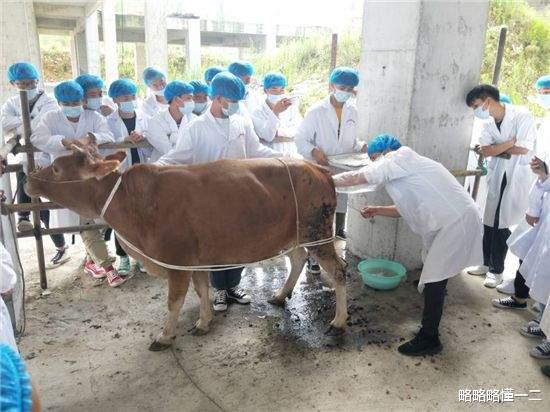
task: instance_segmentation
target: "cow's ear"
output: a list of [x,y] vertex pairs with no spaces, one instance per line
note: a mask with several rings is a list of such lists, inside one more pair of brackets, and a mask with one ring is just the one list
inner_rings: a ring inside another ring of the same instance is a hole
[[125,151],[118,151],[118,152],[111,154],[105,157],[105,160],[115,160],[121,162],[121,163],[126,159],[127,155]]
[[112,173],[116,171],[120,167],[120,162],[116,160],[107,160],[101,161],[93,164],[91,167],[92,172],[96,179],[100,180]]

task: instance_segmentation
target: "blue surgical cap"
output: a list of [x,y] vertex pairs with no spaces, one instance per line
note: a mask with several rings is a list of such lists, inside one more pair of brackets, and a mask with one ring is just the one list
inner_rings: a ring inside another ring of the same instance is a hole
[[90,74],[83,74],[74,79],[82,88],[86,93],[90,89],[102,89],[104,85],[103,80],[98,76]]
[[165,73],[160,70],[160,69],[153,66],[149,67],[147,67],[143,72],[142,76],[145,83],[148,86],[154,81],[161,78],[166,78],[166,77]]
[[24,363],[18,353],[6,344],[0,344],[0,405],[4,411],[15,411],[30,412],[32,408],[32,389],[29,376]]
[[195,80],[188,83],[194,88],[194,92],[195,94],[200,93],[204,93],[208,94],[209,90],[209,86],[205,83],[201,81],[197,80]]
[[499,99],[501,103],[505,103],[512,104],[512,102],[511,98],[507,95],[501,92],[499,94],[500,98],[501,99]]
[[387,134],[381,134],[376,137],[368,143],[368,154],[371,155],[375,153],[381,153],[388,149],[392,150],[396,150],[400,148],[401,144],[397,138],[391,135]]
[[10,82],[13,81],[29,79],[34,79],[39,80],[39,74],[35,66],[29,63],[25,62],[19,62],[12,65],[8,68],[8,79]]
[[287,80],[285,76],[281,73],[277,72],[273,72],[266,74],[263,79],[263,85],[264,89],[268,89],[274,87],[278,87],[285,88],[287,85]]
[[136,95],[137,93],[137,86],[132,80],[128,79],[120,79],[113,82],[110,86],[108,92],[109,97],[114,98],[121,97],[119,96]]
[[166,88],[164,90],[164,96],[169,104],[175,97],[187,94],[194,94],[194,88],[188,83],[176,80],[171,82],[167,84]]
[[338,67],[333,70],[330,76],[329,80],[331,84],[338,84],[350,87],[356,87],[359,82],[359,73],[355,69],[348,67]]
[[73,80],[65,81],[58,84],[54,89],[54,94],[56,99],[60,102],[73,102],[83,100],[84,94],[84,90],[77,82]]
[[216,75],[221,72],[226,70],[226,69],[220,66],[212,66],[208,68],[207,68],[204,74],[204,79],[207,84],[209,84],[215,76]]
[[210,86],[210,97],[214,98],[217,96],[221,96],[227,99],[236,101],[244,99],[245,94],[245,86],[241,79],[229,72],[221,72],[214,77]]
[[545,89],[550,88],[550,73],[549,75],[545,75],[541,77],[536,81],[535,86],[536,89]]
[[251,76],[254,74],[254,69],[251,63],[247,61],[238,61],[231,63],[228,67],[228,71],[234,75],[238,77]]

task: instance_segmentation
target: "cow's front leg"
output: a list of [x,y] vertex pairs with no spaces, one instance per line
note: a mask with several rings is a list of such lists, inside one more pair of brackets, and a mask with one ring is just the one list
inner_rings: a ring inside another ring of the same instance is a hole
[[169,348],[172,344],[175,337],[175,331],[179,314],[184,302],[191,278],[192,272],[173,271],[169,271],[168,276],[168,317],[164,328],[162,332],[149,347],[149,350],[154,351],[160,351]]
[[279,306],[284,306],[286,298],[290,298],[293,290],[307,259],[307,252],[305,248],[298,248],[288,253],[291,264],[291,270],[289,275],[282,288],[277,291],[273,297],[267,301],[270,303]]
[[195,290],[200,299],[200,316],[193,329],[193,335],[203,335],[209,332],[209,326],[212,319],[213,318],[212,309],[209,299],[209,295],[208,272],[193,272],[192,278]]

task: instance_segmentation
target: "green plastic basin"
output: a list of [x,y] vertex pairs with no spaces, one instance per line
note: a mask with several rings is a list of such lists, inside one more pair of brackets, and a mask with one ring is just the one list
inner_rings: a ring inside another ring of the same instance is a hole
[[368,259],[361,261],[358,265],[358,269],[361,275],[363,282],[368,286],[378,290],[390,290],[395,289],[406,275],[406,268],[399,263],[383,259]]

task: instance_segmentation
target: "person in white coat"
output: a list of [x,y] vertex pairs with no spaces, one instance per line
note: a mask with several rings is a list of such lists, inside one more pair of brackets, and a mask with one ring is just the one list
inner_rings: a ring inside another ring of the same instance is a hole
[[155,162],[161,157],[171,151],[175,146],[180,137],[187,132],[189,122],[196,116],[192,113],[194,108],[193,94],[194,90],[192,86],[188,83],[179,81],[172,81],[166,87],[164,92],[165,98],[169,105],[167,110],[162,111],[152,118],[148,120],[148,125],[145,131],[145,137],[153,147],[149,162]]
[[[210,85],[211,106],[207,113],[198,117],[190,123],[188,132],[182,136],[173,150],[157,161],[158,165],[199,164],[224,159],[233,159],[279,157],[283,155],[261,144],[253,129],[251,122],[239,114],[239,102],[244,98],[245,90],[244,85],[240,79],[228,72],[221,72],[215,76]],[[242,304],[248,304],[251,300],[250,296],[239,287],[243,268],[213,272],[210,275],[211,284],[216,290],[214,302],[214,311],[227,311],[228,300]]]
[[150,91],[148,97],[143,100],[141,109],[146,116],[151,117],[155,117],[158,113],[167,109],[169,104],[165,101],[164,92],[167,82],[165,73],[156,67],[151,66],[146,68],[143,72],[142,77],[144,82]]
[[[114,139],[103,116],[95,111],[83,109],[84,92],[81,86],[74,81],[65,81],[58,84],[53,91],[61,108],[56,111],[48,112],[41,120],[31,136],[31,141],[34,146],[50,155],[52,159],[71,153],[72,147],[89,143],[88,133],[94,133],[97,144],[108,143],[113,143]],[[106,244],[99,230],[88,230],[80,233],[89,259],[86,260],[84,268],[86,272],[93,277],[99,279],[106,278],[109,286],[114,287],[121,285],[126,279],[120,276],[111,264],[116,260],[109,255]],[[82,218],[77,214],[67,209],[53,210],[51,225],[55,227],[64,227],[90,223],[92,222]]]
[[484,238],[483,243],[484,261],[482,266],[469,270],[469,274],[478,275],[486,274],[484,285],[491,288],[497,287],[502,281],[502,276],[507,249],[507,240],[511,233],[509,228],[520,223],[527,208],[529,190],[534,179],[529,167],[529,162],[535,146],[536,134],[534,119],[530,112],[521,107],[501,103],[499,89],[490,85],[478,85],[466,95],[466,104],[474,110],[475,116],[485,121],[480,139],[481,153],[489,158],[487,180],[487,198],[483,217],[484,229]]
[[545,114],[538,129],[537,147],[536,152],[538,157],[542,159],[550,159],[550,74],[539,77],[535,84],[535,87],[537,94],[536,98],[539,105],[545,110]]
[[[110,98],[117,104],[117,110],[107,117],[107,123],[116,143],[130,142],[137,143],[144,139],[144,132],[147,128],[147,118],[139,108],[136,100],[138,90],[136,85],[131,79],[119,79],[110,84],[108,93]],[[127,156],[121,167],[121,172],[133,165],[146,162],[150,154],[150,150],[143,148],[131,148],[127,150]],[[131,270],[130,258],[121,246],[115,234],[115,245],[116,253],[119,258],[119,264],[116,270],[122,274],[128,274]],[[138,261],[137,266],[138,270],[143,270]],[[107,236],[110,237],[111,231],[109,228]]]
[[[38,88],[39,74],[37,70],[32,64],[25,62],[21,62],[11,65],[8,69],[8,78],[11,85],[19,91],[25,90],[28,97],[31,121],[31,130],[35,129],[44,114],[48,112],[58,110],[58,106],[56,100],[48,95],[42,90]],[[12,96],[2,105],[1,114],[2,130],[6,133],[13,132],[23,135],[22,115],[20,98],[19,94]],[[24,185],[26,181],[27,157],[26,153],[21,153],[16,156],[24,171],[16,172],[17,186],[17,203],[30,203],[31,199],[25,192]],[[50,235],[56,249],[56,254],[50,259],[48,267],[53,267],[64,263],[70,259],[67,252],[68,247],[62,234]],[[32,230],[33,226],[30,220],[30,212],[19,212],[17,228],[19,232]],[[50,159],[46,153],[36,153],[34,156],[36,165],[42,167],[49,165]],[[40,212],[40,217],[45,226],[49,227],[50,212],[46,209]]]
[[408,147],[403,147],[395,137],[388,135],[380,135],[369,143],[369,155],[374,162],[357,171],[347,172],[334,176],[335,187],[343,187],[369,183],[383,185],[395,204],[391,206],[366,206],[361,211],[363,218],[371,218],[375,216],[402,217],[415,233],[421,236],[424,244],[423,257],[424,264],[418,287],[424,294],[424,309],[422,319],[422,327],[416,337],[398,348],[400,353],[414,356],[438,353],[442,348],[438,335],[438,329],[442,314],[445,292],[448,279],[460,273],[465,268],[482,262],[482,228],[481,217],[477,206],[464,188],[440,163],[419,155]]
[[194,80],[189,83],[194,88],[193,97],[194,104],[193,115],[199,116],[207,112],[209,108],[210,104],[208,96],[209,92],[209,86],[205,83],[198,80]]
[[84,74],[73,79],[83,88],[85,95],[84,103],[83,105],[84,109],[97,111],[104,116],[107,116],[114,112],[116,105],[108,98],[104,97],[103,92],[104,82],[102,78],[98,76],[90,74]]
[[240,114],[247,117],[250,117],[252,112],[256,109],[261,99],[255,91],[251,89],[250,85],[255,71],[253,65],[247,61],[236,61],[228,65],[227,70],[241,80],[245,86],[245,96],[243,100],[240,104]]
[[0,321],[0,343],[9,345],[13,350],[18,351],[14,335],[14,332],[9,311],[3,299],[4,296],[11,294],[15,286],[17,278],[9,252],[5,249],[4,245],[0,242]]
[[[328,96],[321,101],[313,105],[307,112],[296,133],[296,143],[299,153],[305,158],[324,166],[329,166],[328,156],[353,153],[366,152],[367,145],[357,137],[358,112],[352,97],[359,82],[359,74],[355,69],[347,67],[339,67],[334,69],[329,78],[330,92]],[[345,217],[347,206],[347,195],[338,193],[336,215],[335,220],[336,234],[341,237],[345,237]],[[319,272],[321,268],[315,263],[308,260],[308,270],[313,273]]]
[[298,152],[294,139],[296,134],[297,129],[302,120],[302,117],[299,111],[298,100],[289,98],[285,94],[285,89],[287,86],[287,79],[283,74],[276,72],[272,72],[265,75],[263,81],[263,86],[266,97],[256,108],[251,114],[254,127],[256,133],[263,143],[277,151],[281,152],[286,156],[296,156]]

